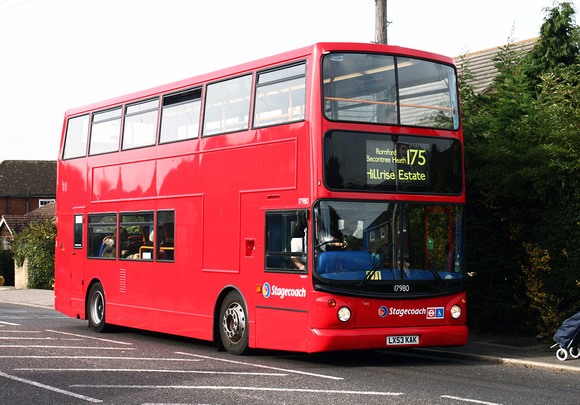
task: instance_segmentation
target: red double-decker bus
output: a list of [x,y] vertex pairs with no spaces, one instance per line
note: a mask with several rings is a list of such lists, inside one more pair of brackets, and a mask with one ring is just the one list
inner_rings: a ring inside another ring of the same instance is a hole
[[461,345],[467,342],[464,256],[464,163],[456,74],[452,59],[416,50],[373,44],[323,43],[66,112],[58,164],[57,229],[55,307],[62,313],[85,320],[98,332],[113,324],[214,341],[237,355],[251,348],[312,352],[332,350],[425,346]]

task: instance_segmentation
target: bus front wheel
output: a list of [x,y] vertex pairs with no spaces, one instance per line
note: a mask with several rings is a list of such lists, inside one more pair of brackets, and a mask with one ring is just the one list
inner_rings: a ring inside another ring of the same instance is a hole
[[247,313],[244,301],[240,293],[236,291],[229,292],[221,305],[219,321],[220,323],[219,327],[221,342],[226,350],[230,353],[237,355],[243,354],[248,348],[249,337],[248,334],[248,320]]
[[106,327],[105,318],[105,297],[103,288],[100,282],[96,282],[91,288],[88,297],[88,305],[87,310],[89,325],[92,330],[98,333],[104,332]]

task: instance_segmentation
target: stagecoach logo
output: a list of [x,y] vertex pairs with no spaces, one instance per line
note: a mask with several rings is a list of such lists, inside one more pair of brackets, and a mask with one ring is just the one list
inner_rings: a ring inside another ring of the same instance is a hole
[[388,308],[384,306],[381,306],[379,309],[378,313],[380,317],[386,317],[388,314]]
[[267,282],[262,285],[262,293],[265,298],[269,298],[271,296],[277,296],[281,299],[284,299],[286,297],[295,297],[302,298],[306,297],[306,291],[304,288],[298,289],[294,289],[277,287],[276,285],[271,286]]
[[263,288],[262,286],[262,290],[263,296],[268,299],[271,293],[271,289],[269,283],[264,283]]
[[395,316],[402,317],[408,315],[426,315],[426,319],[444,319],[444,307],[413,308],[398,308],[382,306],[378,310],[378,314],[380,317]]

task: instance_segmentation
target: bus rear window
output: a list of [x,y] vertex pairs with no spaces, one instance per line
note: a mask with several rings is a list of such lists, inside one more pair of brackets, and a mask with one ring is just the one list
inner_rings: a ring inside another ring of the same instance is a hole
[[84,157],[86,154],[87,141],[88,137],[89,115],[84,115],[79,117],[69,118],[67,126],[65,144],[64,148],[63,159],[68,159],[80,157]]

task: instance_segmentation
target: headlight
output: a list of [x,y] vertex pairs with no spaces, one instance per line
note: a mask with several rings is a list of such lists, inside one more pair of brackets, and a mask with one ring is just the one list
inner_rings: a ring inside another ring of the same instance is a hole
[[454,319],[458,319],[461,315],[461,308],[459,305],[455,305],[451,307],[450,313],[452,318]]
[[338,311],[337,315],[338,315],[339,320],[342,322],[347,322],[350,320],[351,316],[351,310],[347,307],[341,307]]

